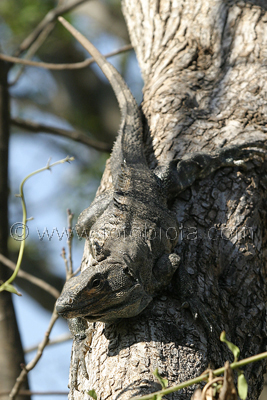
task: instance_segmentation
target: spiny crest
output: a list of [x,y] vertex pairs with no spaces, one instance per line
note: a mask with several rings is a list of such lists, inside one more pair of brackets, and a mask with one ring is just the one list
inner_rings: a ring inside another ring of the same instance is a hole
[[121,166],[121,170],[118,176],[117,184],[115,190],[124,193],[126,193],[130,187],[131,181],[129,174],[129,169],[126,164],[126,163],[125,159],[124,162],[119,166]]
[[118,171],[120,171],[120,164],[124,158],[129,165],[133,162],[141,164],[145,167],[147,166],[145,157],[143,153],[142,133],[142,123],[139,111],[138,106],[130,90],[122,77],[113,65],[109,63],[101,53],[94,47],[92,43],[82,35],[65,20],[60,16],[60,21],[91,55],[109,81],[113,89],[119,104],[122,114],[120,129],[120,133],[114,146],[111,158],[111,167],[114,186],[115,188],[118,177]]
[[126,206],[127,201],[125,196],[129,190],[129,189],[131,185],[131,180],[129,174],[127,173],[129,169],[126,164],[126,163],[125,159],[121,165],[120,164],[121,169],[120,173],[118,175],[115,189],[113,197],[114,205],[123,210],[127,210],[127,204]]

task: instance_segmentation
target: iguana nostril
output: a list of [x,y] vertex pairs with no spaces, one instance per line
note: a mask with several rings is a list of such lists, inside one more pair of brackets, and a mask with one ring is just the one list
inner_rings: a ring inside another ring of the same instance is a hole
[[58,301],[56,304],[56,310],[59,315],[63,315],[66,310],[66,308],[65,304],[60,304]]

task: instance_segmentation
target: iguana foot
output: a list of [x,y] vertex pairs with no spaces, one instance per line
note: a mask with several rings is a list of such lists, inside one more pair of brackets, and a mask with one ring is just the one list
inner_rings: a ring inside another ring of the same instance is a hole
[[179,266],[181,258],[175,253],[170,253],[172,254],[163,254],[158,260],[155,265],[153,269],[153,294],[157,293],[169,284],[175,272]]
[[88,327],[88,323],[82,318],[77,317],[68,320],[68,325],[73,337],[73,343],[71,359],[72,359],[72,365],[70,374],[69,387],[72,393],[74,389],[78,390],[78,372],[80,367],[83,375],[86,379],[89,379],[85,361],[85,357],[86,353],[90,350],[91,343],[94,330],[92,326]]
[[225,167],[234,167],[239,166],[244,168],[247,161],[253,159],[257,156],[263,158],[267,155],[267,151],[258,145],[260,144],[256,142],[252,142],[237,146],[227,146],[229,147],[219,149],[209,154],[202,152],[190,154],[187,155],[181,159],[172,160],[167,166],[160,166],[153,171],[161,179],[164,188],[168,191],[169,196],[174,198],[180,193],[189,187],[198,179],[203,179],[220,168]]

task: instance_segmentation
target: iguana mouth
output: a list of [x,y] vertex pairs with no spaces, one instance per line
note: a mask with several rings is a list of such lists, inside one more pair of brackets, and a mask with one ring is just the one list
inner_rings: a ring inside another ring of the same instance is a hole
[[86,317],[88,316],[84,317],[83,318],[90,322],[93,322],[98,321],[103,317],[105,316],[103,315],[97,315],[99,316],[96,316],[92,317],[94,316]]
[[[149,297],[149,303],[152,298],[146,294],[141,285],[137,283],[128,291],[127,296],[122,302],[112,305],[112,304],[108,307],[104,309],[100,310],[93,311],[93,310],[88,311],[88,313],[83,315],[82,309],[79,310],[81,311],[80,315],[88,321],[92,322],[97,321],[102,321],[106,322],[106,320],[109,315],[113,315],[113,320],[116,314],[118,314],[118,319],[120,319],[124,310],[125,310],[125,314],[129,314],[130,318],[130,310],[134,309],[136,306],[138,309],[143,302],[143,299],[147,299]],[[139,287],[140,291],[137,295],[132,296],[132,299],[129,295],[137,288]],[[103,300],[103,296],[100,301],[102,305]],[[84,307],[84,313],[86,308]]]

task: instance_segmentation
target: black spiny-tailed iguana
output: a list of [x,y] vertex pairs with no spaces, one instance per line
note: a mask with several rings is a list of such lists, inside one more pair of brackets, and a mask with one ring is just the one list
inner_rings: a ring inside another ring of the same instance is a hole
[[[78,234],[87,238],[90,243],[92,262],[78,277],[74,277],[67,282],[57,302],[57,311],[64,317],[70,319],[78,317],[92,322],[96,321],[111,322],[118,319],[132,317],[140,313],[162,289],[168,285],[179,265],[180,258],[174,251],[178,238],[178,227],[175,213],[168,208],[168,202],[191,185],[195,180],[203,178],[222,167],[238,165],[258,154],[262,156],[266,152],[256,148],[257,143],[248,143],[241,146],[233,146],[218,150],[210,154],[198,153],[189,155],[180,160],[174,160],[165,166],[160,166],[153,170],[149,169],[144,155],[141,117],[135,100],[123,79],[117,71],[98,51],[92,44],[65,21],[60,20],[92,56],[110,82],[118,100],[122,115],[122,120],[110,161],[112,177],[113,191],[102,194],[95,199],[91,206],[80,214],[76,228]],[[85,334],[75,333],[79,340],[85,339]]]

